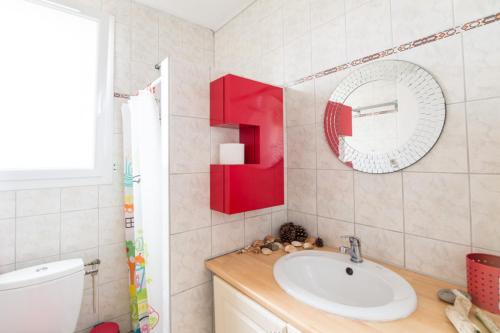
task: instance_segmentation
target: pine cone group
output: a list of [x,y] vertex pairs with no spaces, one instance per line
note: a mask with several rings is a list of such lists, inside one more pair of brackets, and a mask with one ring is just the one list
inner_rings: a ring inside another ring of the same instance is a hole
[[295,229],[295,225],[291,222],[290,222],[283,224],[280,228],[279,232],[279,236],[282,243],[290,243],[295,240],[296,234]]
[[291,222],[289,222],[284,224],[280,227],[279,234],[282,243],[291,243],[292,241],[296,241],[303,242],[307,239],[308,235],[308,234],[304,227],[295,224]]
[[308,238],[308,234],[304,227],[303,227],[299,225],[295,225],[295,240],[301,242],[306,242],[304,241]]

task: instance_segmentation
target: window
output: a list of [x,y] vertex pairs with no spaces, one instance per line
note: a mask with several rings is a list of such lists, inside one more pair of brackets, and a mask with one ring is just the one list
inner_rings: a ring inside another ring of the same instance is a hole
[[50,1],[16,0],[1,0],[0,5],[0,40],[2,44],[0,55],[0,190],[30,187],[110,183],[112,169],[111,148],[113,101],[112,81],[113,57],[113,19],[100,13],[93,13],[59,5]]

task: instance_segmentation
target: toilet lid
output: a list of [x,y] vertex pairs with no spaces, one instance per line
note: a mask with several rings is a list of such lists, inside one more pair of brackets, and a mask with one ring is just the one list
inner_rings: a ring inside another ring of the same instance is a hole
[[0,274],[0,291],[2,291],[25,287],[42,283],[64,277],[79,272],[84,273],[83,259],[72,259],[68,260],[53,262],[30,267],[3,274]]

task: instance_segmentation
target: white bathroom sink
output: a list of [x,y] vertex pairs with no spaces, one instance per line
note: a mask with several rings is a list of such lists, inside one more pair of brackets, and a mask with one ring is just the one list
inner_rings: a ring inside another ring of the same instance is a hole
[[348,255],[330,252],[318,251],[300,251],[281,257],[275,264],[273,270],[274,276],[279,285],[290,295],[307,304],[322,310],[335,314],[355,319],[374,321],[389,321],[406,317],[416,310],[417,300],[415,292],[409,283],[396,273],[380,265],[365,259],[362,263],[352,263]]

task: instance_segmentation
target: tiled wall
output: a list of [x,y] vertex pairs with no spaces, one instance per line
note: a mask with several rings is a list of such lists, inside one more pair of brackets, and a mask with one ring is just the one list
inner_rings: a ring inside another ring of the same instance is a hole
[[[500,21],[397,54],[391,58],[413,62],[427,69],[441,85],[447,102],[447,118],[443,134],[434,149],[418,163],[401,172],[383,175],[370,175],[352,171],[342,165],[332,153],[323,135],[323,111],[329,96],[349,70],[291,86],[286,91],[286,100],[288,188],[288,219],[307,225],[310,232],[317,233],[331,245],[339,245],[339,235],[354,233],[361,237],[366,255],[413,270],[463,284],[465,280],[464,254],[474,250],[500,253],[500,127]],[[482,17],[500,12],[500,2],[496,0],[474,1],[470,0],[259,0],[215,34],[215,66],[227,71],[276,84],[283,84],[388,48]]]
[[209,123],[209,82],[223,74],[214,70],[210,70],[208,66],[191,64],[181,61],[174,61],[172,65],[171,92],[171,175],[171,257],[172,331],[176,333],[212,332],[212,296],[211,275],[205,267],[205,260],[240,248],[256,239],[261,238],[286,220],[286,211],[284,206],[276,207],[234,215],[227,215],[210,210],[209,163],[218,163],[218,144],[228,142],[239,142],[238,130],[223,128],[210,128]]
[[[174,154],[173,175],[172,197],[182,199],[173,203],[174,220],[172,241],[174,248],[172,278],[172,307],[174,332],[196,332],[191,327],[200,327],[199,331],[211,331],[211,298],[207,272],[203,272],[203,264],[198,254],[211,256],[211,218],[208,206],[208,165],[210,156],[207,101],[209,94],[199,95],[207,91],[209,76],[208,68],[213,62],[213,32],[209,30],[126,0],[66,0],[64,4],[89,6],[109,12],[116,17],[115,52],[115,92],[130,94],[160,76],[153,66],[168,55],[181,60],[174,65],[173,101],[176,112],[171,124],[177,148],[186,144],[186,129],[190,128],[203,135],[201,142],[187,142],[203,148],[204,153],[191,159]],[[123,332],[130,330],[127,262],[125,257],[121,183],[122,145],[120,106],[124,99],[115,99],[114,155],[115,171],[112,185],[0,192],[0,273],[40,263],[81,256],[86,262],[98,257],[102,260],[98,281],[98,311],[95,315],[92,310],[92,293],[90,280],[86,281],[83,304],[77,328],[77,332],[88,332],[91,326],[101,321],[110,320],[120,322]],[[188,214],[199,207],[203,208],[193,216]],[[176,266],[188,268],[187,273]],[[189,64],[196,63],[201,69]],[[200,185],[204,193],[199,193]]]

